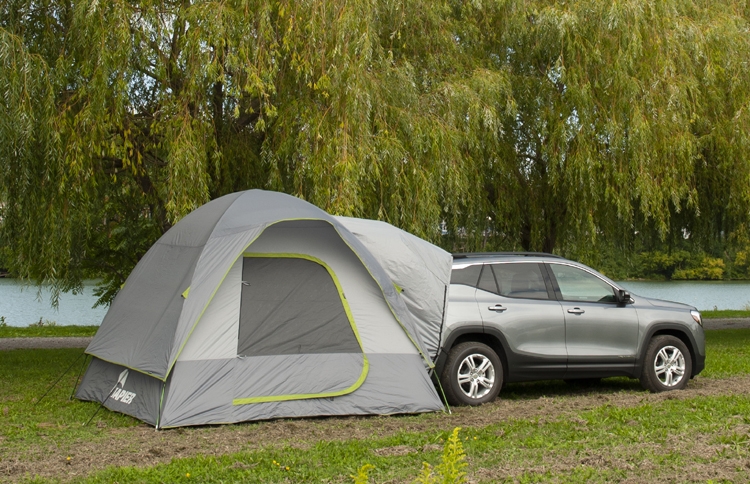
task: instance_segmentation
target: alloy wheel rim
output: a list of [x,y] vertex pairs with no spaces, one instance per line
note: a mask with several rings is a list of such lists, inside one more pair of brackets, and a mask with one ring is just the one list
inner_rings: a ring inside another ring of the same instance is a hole
[[461,390],[466,396],[472,399],[479,399],[487,395],[492,389],[495,383],[496,374],[494,366],[488,357],[482,354],[477,353],[470,355],[463,359],[458,369],[458,383]]
[[680,350],[673,346],[664,346],[657,354],[654,361],[654,369],[657,377],[662,384],[667,387],[673,387],[679,384],[683,379],[685,375],[686,365],[684,356]]

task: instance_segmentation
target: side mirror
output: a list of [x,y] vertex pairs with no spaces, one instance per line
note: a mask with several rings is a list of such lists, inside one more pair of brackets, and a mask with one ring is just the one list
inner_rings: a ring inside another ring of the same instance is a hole
[[627,304],[630,300],[631,297],[629,292],[628,292],[623,289],[618,289],[617,291],[616,289],[616,294],[617,302],[620,304]]

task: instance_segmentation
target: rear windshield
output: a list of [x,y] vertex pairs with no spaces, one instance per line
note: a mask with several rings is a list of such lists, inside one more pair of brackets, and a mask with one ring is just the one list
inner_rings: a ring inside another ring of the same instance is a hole
[[477,285],[482,265],[478,264],[459,269],[453,269],[451,273],[451,284],[456,284],[465,285],[473,287],[477,287]]

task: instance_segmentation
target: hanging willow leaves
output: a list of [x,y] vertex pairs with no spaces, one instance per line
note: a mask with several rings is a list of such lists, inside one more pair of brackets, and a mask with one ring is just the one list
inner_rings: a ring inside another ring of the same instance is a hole
[[[747,2],[629,1],[624,2],[319,0],[9,0],[0,5],[0,239],[13,273],[63,290],[80,289],[83,277],[103,277],[102,302],[109,300],[150,243],[188,212],[213,198],[241,189],[277,189],[303,198],[333,213],[383,219],[451,249],[524,249],[581,253],[601,242],[628,244],[637,232],[660,241],[689,234],[698,245],[720,242],[749,226],[750,166],[748,159],[750,34]],[[438,232],[443,221],[449,235]]]

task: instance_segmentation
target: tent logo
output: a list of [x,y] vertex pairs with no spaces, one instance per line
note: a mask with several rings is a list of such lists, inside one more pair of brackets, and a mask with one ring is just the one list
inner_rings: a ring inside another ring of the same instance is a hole
[[120,374],[114,390],[111,396],[112,399],[128,405],[133,401],[136,396],[136,393],[124,390],[124,386],[130,371],[126,369],[120,373]]

